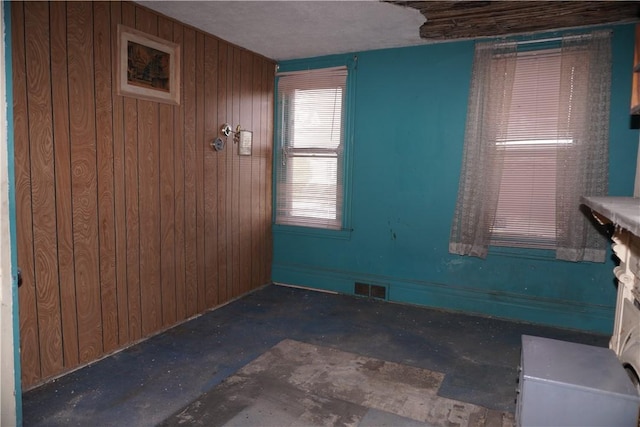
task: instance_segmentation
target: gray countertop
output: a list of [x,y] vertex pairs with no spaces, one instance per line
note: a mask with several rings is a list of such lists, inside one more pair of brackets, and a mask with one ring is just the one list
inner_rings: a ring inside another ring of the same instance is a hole
[[619,226],[626,229],[637,236],[640,236],[640,198],[628,197],[582,197],[580,202]]

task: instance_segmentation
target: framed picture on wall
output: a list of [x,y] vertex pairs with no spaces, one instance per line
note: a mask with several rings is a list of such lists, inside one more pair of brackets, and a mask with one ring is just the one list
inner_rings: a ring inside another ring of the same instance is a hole
[[117,76],[117,94],[123,96],[127,96],[176,105],[180,103],[180,45],[119,24],[118,29]]

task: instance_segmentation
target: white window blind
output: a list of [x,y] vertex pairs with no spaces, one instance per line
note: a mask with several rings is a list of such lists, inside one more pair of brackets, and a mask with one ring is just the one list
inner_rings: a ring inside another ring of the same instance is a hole
[[343,196],[344,107],[345,102],[347,71],[347,67],[337,67],[279,74],[278,87],[279,163],[276,170],[276,223],[281,224],[334,229],[342,228]]
[[573,140],[569,137],[560,138],[558,130],[559,114],[568,113],[559,111],[561,58],[559,49],[518,53],[510,106],[508,113],[506,134],[496,142],[499,155],[503,156],[502,172],[496,216],[491,231],[491,245],[542,248],[554,248],[556,244],[556,175],[557,151],[559,147],[570,148]]

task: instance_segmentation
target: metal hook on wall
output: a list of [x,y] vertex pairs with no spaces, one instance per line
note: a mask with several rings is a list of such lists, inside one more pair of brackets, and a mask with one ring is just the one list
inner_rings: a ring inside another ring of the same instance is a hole
[[[225,141],[220,137],[216,137],[213,141],[210,142],[210,146],[215,150],[217,151],[221,151],[223,150],[225,145]],[[225,136],[225,139],[228,139],[228,136],[232,133],[232,129],[230,125],[226,123],[225,123],[221,126],[220,131],[220,133]]]
[[[224,123],[220,128],[220,132],[228,142],[228,137],[233,133],[233,143],[238,145],[238,154],[241,155],[250,156],[252,149],[252,140],[253,132],[247,130],[243,130],[240,124],[238,124],[234,132],[228,123]],[[224,150],[225,142],[221,137],[217,137],[216,139],[210,142],[211,147],[217,151]]]

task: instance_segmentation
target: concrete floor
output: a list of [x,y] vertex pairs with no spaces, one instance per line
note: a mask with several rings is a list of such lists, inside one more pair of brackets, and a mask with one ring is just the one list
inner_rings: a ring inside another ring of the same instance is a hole
[[445,377],[443,373],[368,357],[327,347],[285,339],[226,379],[211,391],[203,394],[193,402],[163,423],[162,427],[210,426],[215,427],[317,427],[331,426],[352,427],[408,426],[419,427],[514,427],[514,417],[512,413],[492,410],[468,403],[439,396],[438,392]]
[[382,360],[443,373],[444,377],[438,391],[439,396],[481,406],[492,410],[513,412],[515,408],[515,390],[522,333],[606,347],[609,338],[604,336],[371,300],[286,287],[270,285],[218,309],[205,314],[146,341],[28,392],[23,395],[24,426],[145,426],[159,424],[284,339],[290,339]]

